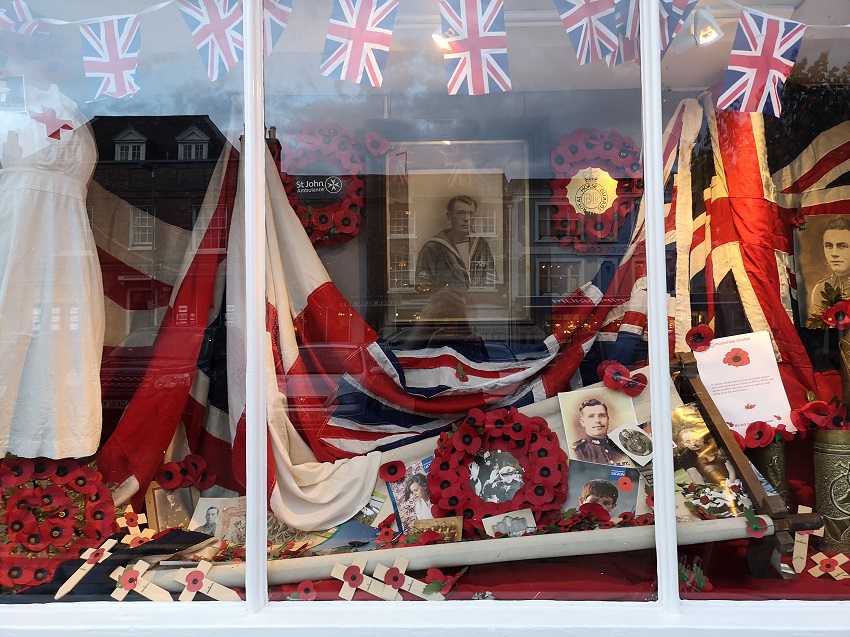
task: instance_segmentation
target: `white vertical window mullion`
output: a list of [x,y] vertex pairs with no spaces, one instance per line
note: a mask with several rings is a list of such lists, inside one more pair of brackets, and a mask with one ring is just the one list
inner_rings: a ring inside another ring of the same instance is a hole
[[262,51],[262,0],[243,0],[244,74],[243,80],[245,131],[242,158],[244,173],[243,194],[245,198],[246,232],[245,258],[246,272],[246,475],[247,522],[246,545],[246,598],[249,613],[259,612],[267,603],[268,595],[266,562],[267,558],[266,478],[267,472],[265,367],[265,194],[266,190],[265,167],[263,58]]
[[659,0],[640,0],[642,133],[643,137],[644,191],[642,205],[645,212],[648,301],[647,305],[652,429],[655,449],[663,451],[655,454],[653,462],[655,527],[659,602],[668,612],[679,612],[677,561],[677,543],[674,506],[671,414],[666,279],[662,139],[661,70],[659,8]]

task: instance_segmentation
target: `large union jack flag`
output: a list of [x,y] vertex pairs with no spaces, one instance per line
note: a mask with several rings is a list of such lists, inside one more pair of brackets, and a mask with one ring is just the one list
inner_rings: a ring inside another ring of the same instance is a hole
[[442,31],[450,49],[444,53],[448,82],[448,93],[452,95],[459,94],[477,95],[511,90],[508,62],[503,0],[440,0]]
[[35,33],[46,33],[46,26],[40,21],[41,15],[31,10],[27,4],[22,0],[13,0],[12,4],[0,13],[0,31],[6,31],[15,32],[24,35],[32,35]]
[[617,26],[614,0],[553,0],[576,54],[579,64],[583,65],[598,61],[603,59],[618,48]]
[[288,23],[292,9],[292,0],[263,0],[264,32],[264,54],[267,58],[282,35]]
[[140,89],[135,80],[141,40],[138,15],[131,15],[80,26],[82,39],[84,70],[95,100],[105,96],[116,98],[131,97]]
[[242,11],[237,0],[177,0],[178,6],[188,27],[192,32],[194,43],[207,69],[210,81],[214,81],[228,72],[243,58]]
[[677,35],[693,10],[698,0],[660,0],[660,9],[659,13],[662,50],[666,50]]
[[391,42],[398,0],[335,0],[329,24],[320,70],[322,75],[353,83],[368,84],[374,87],[381,87],[383,80],[383,75]]
[[749,11],[743,11],[740,18],[722,91],[717,103],[718,109],[735,110],[746,112],[759,112],[779,117],[781,113],[780,98],[784,83],[796,61],[806,25]]

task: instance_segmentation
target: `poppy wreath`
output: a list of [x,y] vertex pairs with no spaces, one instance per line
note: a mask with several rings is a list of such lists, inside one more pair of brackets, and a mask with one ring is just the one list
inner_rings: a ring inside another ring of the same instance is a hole
[[[462,516],[464,537],[473,538],[484,536],[483,518],[526,508],[531,509],[538,526],[545,525],[558,517],[567,496],[567,457],[556,436],[542,417],[529,417],[512,408],[484,412],[479,409],[472,409],[452,434],[441,434],[427,478],[434,518]],[[502,502],[485,501],[472,487],[470,466],[476,458],[487,451],[498,451],[510,453],[517,459],[523,471],[523,485],[510,500]]]
[[[386,140],[374,133],[369,134],[363,144],[357,143],[353,134],[340,126],[306,123],[297,131],[283,140],[280,150],[280,174],[287,197],[312,243],[315,247],[332,246],[347,242],[360,234],[364,227],[364,149],[374,155],[385,154],[390,146]],[[339,201],[317,208],[301,200],[296,187],[296,177],[315,164],[328,166],[337,170],[342,183]]]
[[116,513],[110,488],[102,482],[102,475],[91,465],[80,464],[75,460],[31,459],[7,457],[0,464],[0,541],[0,593],[14,593],[51,580],[58,565],[65,561],[78,558],[83,550],[100,545],[105,538],[117,532]]
[[[553,195],[550,203],[552,207],[551,219],[553,235],[557,237],[561,247],[575,249],[578,253],[586,250],[598,241],[616,233],[628,220],[643,192],[642,167],[640,151],[633,139],[619,134],[614,130],[602,131],[593,128],[577,130],[560,138],[553,147],[550,157],[553,176],[550,185]],[[565,194],[568,184],[581,170],[592,167],[602,169],[617,181],[617,197],[603,214],[586,215],[575,208],[568,200]]]

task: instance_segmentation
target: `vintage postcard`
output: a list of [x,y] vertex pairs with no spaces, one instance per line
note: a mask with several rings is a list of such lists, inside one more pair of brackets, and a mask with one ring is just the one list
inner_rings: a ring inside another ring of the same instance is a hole
[[429,530],[433,530],[439,533],[445,542],[457,542],[461,540],[463,525],[463,520],[461,516],[452,516],[454,517],[439,518],[428,520],[418,520],[413,523],[413,530],[417,532],[423,532]]
[[397,514],[399,527],[405,533],[411,533],[415,520],[433,519],[431,508],[430,492],[427,486],[427,474],[434,456],[431,456],[422,460],[407,466],[404,479],[396,482],[388,483],[390,495]]
[[637,420],[632,399],[624,393],[601,386],[558,394],[568,445],[569,459],[606,465],[621,466],[633,466],[629,456],[612,441],[613,432],[625,425],[636,426]]
[[485,518],[482,521],[486,534],[491,537],[495,537],[498,533],[504,536],[517,537],[536,530],[537,526],[531,509],[523,509]]
[[651,462],[653,457],[653,446],[651,436],[646,433],[643,429],[632,423],[627,423],[617,428],[610,436],[611,441],[628,455],[633,462],[642,467]]

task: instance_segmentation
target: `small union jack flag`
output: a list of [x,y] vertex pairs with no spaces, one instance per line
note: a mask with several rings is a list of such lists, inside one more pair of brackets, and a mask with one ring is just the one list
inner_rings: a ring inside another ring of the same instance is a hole
[[24,35],[32,35],[36,33],[47,33],[46,27],[40,20],[43,16],[31,10],[23,0],[13,0],[12,4],[0,13],[0,31],[9,31]]
[[320,70],[322,75],[353,83],[368,84],[374,87],[381,87],[392,36],[398,0],[334,0]]
[[267,58],[282,35],[288,23],[292,10],[292,0],[263,0],[264,32],[264,54]]
[[660,0],[660,16],[661,45],[662,51],[667,49],[673,40],[680,31],[684,23],[690,15],[699,0]]
[[614,0],[553,0],[574,49],[580,66],[601,60],[617,49],[618,43],[615,7]]
[[194,42],[202,60],[206,65],[210,81],[214,81],[232,69],[243,58],[242,12],[237,0],[177,0],[178,6],[188,27],[192,33]]
[[105,96],[116,98],[132,97],[139,89],[134,77],[137,66],[141,40],[138,15],[131,15],[80,26],[82,39],[84,70],[95,99]]
[[640,58],[639,23],[639,6],[637,0],[615,0],[615,8],[618,44],[616,50],[606,56],[606,60],[611,68],[628,61],[634,61],[639,62]]
[[784,84],[796,61],[806,25],[750,11],[743,11],[740,18],[722,91],[716,108],[746,112],[759,112],[779,117],[781,113],[780,97]]
[[440,0],[442,30],[449,47],[444,56],[448,80],[447,86],[449,95],[461,94],[478,95],[511,90],[508,62],[503,0]]

